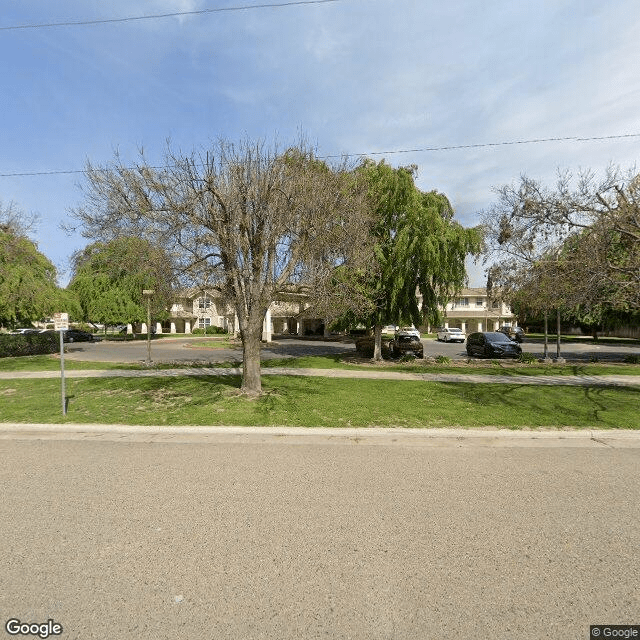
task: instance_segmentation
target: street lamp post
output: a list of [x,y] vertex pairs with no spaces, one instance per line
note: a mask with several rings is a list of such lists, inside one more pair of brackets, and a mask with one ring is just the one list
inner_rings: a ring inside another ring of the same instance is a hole
[[151,363],[151,296],[155,293],[155,289],[144,289],[142,293],[147,297],[147,364],[150,365]]

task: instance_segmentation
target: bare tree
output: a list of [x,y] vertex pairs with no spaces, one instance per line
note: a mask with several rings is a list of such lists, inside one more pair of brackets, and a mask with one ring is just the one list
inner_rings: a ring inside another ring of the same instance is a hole
[[356,261],[368,229],[370,216],[364,183],[346,166],[331,167],[317,159],[304,142],[281,153],[277,147],[247,140],[234,144],[221,140],[211,150],[186,155],[168,149],[163,168],[152,167],[142,155],[135,167],[126,166],[117,155],[114,163],[106,167],[88,166],[84,204],[72,212],[81,223],[84,236],[104,240],[121,235],[140,235],[171,251],[179,266],[181,279],[217,287],[233,305],[237,315],[243,347],[243,392],[249,395],[261,393],[260,354],[263,323],[267,309],[280,291],[305,284],[309,291],[320,290],[337,266]]
[[575,176],[567,172],[560,172],[554,189],[549,189],[524,175],[517,186],[507,185],[497,190],[498,202],[483,216],[493,265],[490,271],[493,280],[511,296],[522,289],[525,296],[520,296],[530,308],[563,310],[574,315],[603,307],[626,311],[640,306],[640,179],[632,170],[624,174],[617,168],[611,166],[599,181],[591,171],[584,171]]
[[16,237],[28,237],[35,229],[39,221],[39,217],[37,214],[27,213],[18,207],[16,203],[12,201],[5,205],[0,200],[0,230],[11,234]]

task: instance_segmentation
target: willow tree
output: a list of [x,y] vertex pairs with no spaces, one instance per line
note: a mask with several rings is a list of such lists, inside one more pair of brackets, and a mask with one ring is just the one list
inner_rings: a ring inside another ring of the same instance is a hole
[[238,320],[243,349],[242,391],[249,395],[261,393],[260,354],[263,323],[269,305],[283,289],[303,282],[311,288],[339,264],[348,263],[359,248],[354,238],[362,236],[369,213],[360,179],[344,166],[330,166],[316,158],[303,142],[282,152],[277,147],[245,139],[236,145],[222,139],[209,150],[184,154],[168,149],[162,168],[156,167],[142,156],[136,166],[129,166],[117,156],[111,165],[104,167],[87,166],[84,204],[74,211],[86,237],[106,239],[121,235],[144,237],[170,251],[184,280],[218,289],[234,307]]
[[73,275],[68,289],[76,295],[82,310],[82,319],[88,322],[97,322],[109,325],[147,321],[148,308],[142,291],[149,288],[155,292],[150,300],[152,314],[155,319],[164,319],[171,302],[174,271],[170,258],[163,249],[152,245],[148,240],[138,237],[120,237],[107,242],[97,241],[76,252],[72,258]]
[[28,237],[28,233],[33,227],[35,220],[23,214],[13,203],[6,206],[0,205],[0,326],[12,326],[41,319],[57,311],[68,311],[72,302],[58,286],[56,268],[37,248],[36,244]]
[[383,161],[376,163],[367,159],[357,171],[367,182],[369,203],[374,215],[375,225],[373,229],[374,249],[374,261],[366,271],[360,270],[352,273],[352,279],[368,292],[368,305],[365,314],[349,313],[350,317],[373,328],[375,337],[374,359],[381,359],[381,332],[384,325],[391,323],[412,323],[419,326],[425,322],[437,325],[441,319],[440,309],[466,284],[465,257],[471,253],[477,254],[481,247],[481,235],[478,229],[466,229],[454,220],[454,212],[446,196],[435,191],[423,192],[415,186],[416,166],[393,168]]

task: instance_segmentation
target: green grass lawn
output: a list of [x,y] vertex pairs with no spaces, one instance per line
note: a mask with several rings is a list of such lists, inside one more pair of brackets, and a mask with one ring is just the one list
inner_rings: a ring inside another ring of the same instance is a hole
[[[0,372],[23,371],[59,371],[61,367],[59,356],[55,355],[37,355],[35,356],[24,356],[9,358],[0,358]],[[75,361],[65,357],[65,370],[98,370],[121,369],[138,369],[143,368],[139,365],[133,364]]]
[[263,361],[262,368],[282,367],[295,368],[361,370],[373,371],[378,370],[414,373],[438,373],[457,374],[527,376],[554,375],[584,375],[588,376],[609,375],[640,375],[640,365],[591,363],[569,364],[526,364],[508,360],[462,360],[445,364],[435,364],[428,361],[418,360],[402,363],[391,361],[376,363],[366,360],[356,363],[352,352],[328,356],[309,356],[293,358],[274,358]]
[[276,425],[341,427],[392,426],[415,427],[473,427],[490,426],[508,428],[640,428],[640,393],[639,389],[524,386],[516,384],[454,384],[399,381],[269,376],[263,379],[264,395],[256,401],[238,395],[239,377],[206,376],[194,378],[67,379],[68,413],[66,420],[61,417],[59,380],[0,381],[0,415],[3,422],[38,422],[113,423],[147,425]]
[[[592,336],[584,335],[575,335],[561,334],[561,343],[607,344],[620,345],[636,345],[640,344],[640,340],[633,338],[625,338],[602,336],[594,340]],[[528,340],[544,341],[544,333],[531,333],[526,335]],[[554,333],[548,333],[547,338],[549,343],[555,343],[558,336]]]

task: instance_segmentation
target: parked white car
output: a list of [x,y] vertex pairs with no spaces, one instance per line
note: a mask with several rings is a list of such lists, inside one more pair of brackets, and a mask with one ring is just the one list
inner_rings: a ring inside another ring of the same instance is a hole
[[384,327],[383,326],[381,333],[384,336],[393,337],[398,329],[398,326],[394,325],[388,325]]
[[465,333],[461,329],[457,328],[449,327],[442,327],[437,329],[436,336],[437,341],[452,342],[464,342],[466,338]]
[[406,335],[415,336],[419,338],[421,337],[420,332],[418,329],[416,329],[414,325],[410,325],[412,326],[406,326],[400,327],[399,332]]

